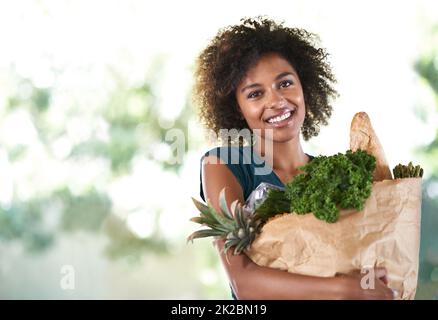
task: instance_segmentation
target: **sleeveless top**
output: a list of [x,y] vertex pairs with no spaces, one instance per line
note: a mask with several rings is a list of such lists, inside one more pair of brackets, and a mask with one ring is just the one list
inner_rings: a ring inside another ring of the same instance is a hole
[[[200,186],[200,196],[205,202],[205,200],[202,184],[202,161],[205,156],[214,155],[224,161],[239,183],[242,189],[245,201],[249,197],[251,193],[260,183],[265,182],[278,186],[284,187],[284,184],[272,169],[256,152],[252,152],[252,147],[217,147],[207,151],[201,159]],[[314,157],[306,153],[309,157],[311,162]]]
[[[252,146],[236,147],[230,146],[232,147],[217,147],[207,151],[201,159],[200,186],[200,196],[204,201],[206,201],[203,190],[202,181],[202,161],[205,156],[214,155],[221,159],[227,166],[236,178],[242,189],[245,201],[247,200],[251,193],[260,183],[265,182],[278,186],[284,187],[284,184],[272,169],[256,152],[252,152]],[[237,299],[232,289],[231,287],[232,298]],[[314,157],[306,153],[312,162]]]

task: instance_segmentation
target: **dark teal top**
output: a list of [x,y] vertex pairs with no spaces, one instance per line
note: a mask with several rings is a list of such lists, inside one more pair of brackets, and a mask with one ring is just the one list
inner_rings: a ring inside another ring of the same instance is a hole
[[[205,153],[201,160],[201,164],[204,157],[210,155],[214,155],[224,161],[239,183],[242,189],[245,201],[249,197],[252,191],[255,190],[260,183],[265,182],[278,186],[284,187],[284,185],[280,179],[272,169],[256,152],[252,152],[252,148],[248,146],[249,147],[217,147],[212,149]],[[202,184],[202,167],[201,170],[200,196],[205,201]],[[314,157],[307,154],[311,161]]]

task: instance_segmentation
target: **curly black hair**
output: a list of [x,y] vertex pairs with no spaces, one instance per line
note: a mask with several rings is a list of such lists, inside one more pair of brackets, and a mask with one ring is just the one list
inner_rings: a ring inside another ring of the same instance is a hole
[[318,36],[303,29],[286,27],[281,23],[262,17],[240,19],[241,24],[227,27],[220,30],[210,43],[200,54],[196,62],[195,81],[193,93],[195,102],[199,107],[199,116],[206,127],[218,134],[220,129],[249,129],[248,124],[241,116],[235,94],[236,88],[247,72],[265,53],[278,53],[283,57],[295,68],[301,81],[306,107],[306,115],[301,131],[305,140],[318,135],[320,124],[327,125],[332,112],[330,99],[336,97],[337,93],[333,87],[336,80],[327,61],[327,54],[324,48],[319,48],[315,45],[319,40]]

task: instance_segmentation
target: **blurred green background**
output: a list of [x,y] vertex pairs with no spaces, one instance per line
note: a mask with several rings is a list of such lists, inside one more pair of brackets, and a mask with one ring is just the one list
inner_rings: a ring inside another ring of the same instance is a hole
[[[0,299],[230,299],[229,287],[218,257],[209,240],[186,244],[185,239],[198,226],[188,221],[196,213],[189,197],[199,197],[199,160],[204,151],[210,148],[191,102],[190,94],[195,57],[221,27],[238,22],[241,17],[262,14],[317,33],[330,53],[334,71],[338,75],[340,98],[336,103],[332,123],[321,131],[321,136],[303,145],[310,154],[329,154],[347,149],[349,124],[353,113],[364,110],[369,113],[384,146],[391,165],[412,161],[424,166],[421,260],[417,299],[438,299],[438,96],[438,22],[432,12],[438,7],[431,1],[420,1],[408,5],[389,0],[384,6],[370,0],[349,6],[345,2],[297,1],[268,7],[261,1],[233,5],[231,14],[227,0],[213,12],[207,4],[198,4],[194,1],[171,2],[171,7],[139,1],[18,1],[0,4],[0,37],[3,41],[0,57]],[[63,266],[71,266],[74,271],[74,289],[62,288]],[[372,23],[361,17],[363,12],[376,15]]]

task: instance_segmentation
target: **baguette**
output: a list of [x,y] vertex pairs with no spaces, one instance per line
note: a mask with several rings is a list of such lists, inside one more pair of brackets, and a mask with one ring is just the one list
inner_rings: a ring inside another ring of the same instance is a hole
[[392,180],[392,175],[380,142],[371,124],[369,116],[364,112],[360,112],[355,114],[351,123],[350,134],[350,148],[353,152],[359,149],[366,151],[376,157],[376,167],[373,173],[373,181]]

